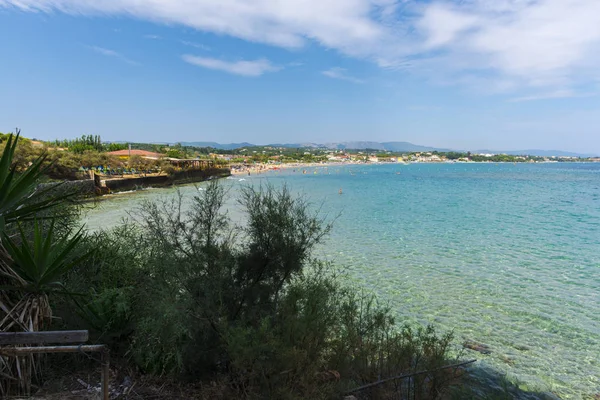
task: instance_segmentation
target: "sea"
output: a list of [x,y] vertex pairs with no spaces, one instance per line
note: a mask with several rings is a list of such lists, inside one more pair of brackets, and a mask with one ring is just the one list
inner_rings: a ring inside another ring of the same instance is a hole
[[[477,358],[479,368],[501,375],[527,389],[551,392],[564,399],[584,399],[600,393],[600,163],[538,163],[534,164],[456,163],[430,164],[401,164],[351,165],[287,169],[255,175],[237,175],[221,181],[230,191],[227,206],[233,219],[244,219],[236,200],[239,189],[245,185],[287,185],[295,193],[306,197],[323,216],[334,221],[333,231],[316,255],[329,260],[341,267],[356,285],[374,293],[394,310],[400,323],[434,324],[440,332],[453,331],[458,347],[464,340],[489,345],[490,355],[464,349],[463,358]],[[121,223],[142,201],[170,197],[179,191],[189,198],[202,191],[205,184],[165,189],[153,189],[107,196],[85,214],[84,220],[90,230],[108,229]]]

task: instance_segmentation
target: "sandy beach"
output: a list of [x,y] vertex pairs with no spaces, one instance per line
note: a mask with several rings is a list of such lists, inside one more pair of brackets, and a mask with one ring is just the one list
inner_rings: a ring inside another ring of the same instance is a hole
[[337,167],[362,164],[361,163],[345,162],[330,162],[326,163],[297,163],[275,164],[257,164],[250,166],[231,167],[231,175],[252,175],[264,173],[270,171],[274,171],[286,169],[286,170],[293,169],[301,169],[319,167],[323,168],[330,167]]

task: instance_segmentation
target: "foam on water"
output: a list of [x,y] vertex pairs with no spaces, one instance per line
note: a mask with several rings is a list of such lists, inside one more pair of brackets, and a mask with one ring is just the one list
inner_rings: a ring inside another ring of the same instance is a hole
[[[335,167],[311,169],[304,175],[301,169],[248,177],[248,182],[223,181],[233,187],[267,181],[276,185],[286,181],[294,191],[305,193],[332,217],[341,212],[327,245],[319,249],[319,254],[347,267],[352,278],[391,302],[401,319],[434,324],[444,329],[453,329],[458,340],[467,339],[488,344],[494,352],[486,356],[476,353],[483,365],[506,373],[528,384],[554,391],[566,398],[582,398],[585,394],[600,393],[600,164],[413,164]],[[113,198],[91,211],[87,218],[91,228],[116,224],[126,208],[132,208],[141,199],[174,193],[169,189]],[[236,208],[232,195],[228,206]],[[194,187],[180,189],[198,193]]]

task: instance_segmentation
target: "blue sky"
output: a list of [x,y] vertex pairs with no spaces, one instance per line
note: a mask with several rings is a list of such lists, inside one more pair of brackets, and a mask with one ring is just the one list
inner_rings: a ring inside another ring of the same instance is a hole
[[557,149],[600,154],[600,2],[593,0],[471,0],[441,1],[369,0],[0,0],[0,88],[0,131],[6,132],[20,126],[25,136],[52,139],[99,133],[104,140],[163,142],[185,141],[250,142],[262,144],[278,142],[324,142],[358,140],[397,141],[460,149]]

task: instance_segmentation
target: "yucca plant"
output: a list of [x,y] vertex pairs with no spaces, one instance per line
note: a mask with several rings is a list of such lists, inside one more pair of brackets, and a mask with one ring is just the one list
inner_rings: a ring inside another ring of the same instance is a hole
[[[47,212],[50,208],[61,204],[72,196],[69,194],[53,195],[52,188],[38,189],[39,181],[45,170],[43,166],[46,156],[39,157],[25,171],[17,171],[13,161],[19,138],[19,130],[16,135],[9,135],[0,160],[0,251],[0,332],[13,331],[34,331],[42,329],[49,321],[52,315],[47,294],[60,289],[59,277],[79,260],[68,256],[83,236],[79,231],[72,236],[66,235],[59,240],[54,233],[54,222],[50,222],[50,228],[45,233],[38,221],[34,223],[33,245],[30,245],[21,222],[50,218]],[[0,384],[0,397],[4,396],[10,380],[18,380],[20,388],[29,393],[31,375],[36,372],[35,358],[31,357],[18,360],[0,356],[0,374],[5,384]],[[8,231],[14,231],[17,224],[20,235],[9,236]]]
[[[9,135],[0,160],[0,236],[6,235],[7,228],[14,223],[34,218],[38,214],[60,203],[68,197],[64,196],[49,196],[47,190],[38,190],[38,182],[44,172],[43,163],[45,159],[45,154],[35,160],[23,173],[17,173],[13,160],[19,137],[19,130],[16,136]],[[0,308],[6,315],[0,319],[0,331],[7,331],[16,324],[19,319],[11,310],[14,306],[20,302],[20,293],[14,293],[15,288],[24,288],[28,283],[14,270],[11,258],[4,247],[0,245]],[[20,326],[21,330],[29,330],[34,328],[27,326]],[[12,288],[13,292],[9,292],[7,288]]]
[[[51,221],[46,231],[36,219],[34,224],[32,244],[28,239],[28,235],[20,224],[19,227],[20,235],[16,238],[11,238],[5,231],[2,235],[2,245],[10,257],[8,265],[12,273],[18,277],[18,285],[7,285],[2,289],[19,291],[22,295],[18,303],[13,306],[14,311],[10,314],[24,316],[27,320],[13,318],[5,324],[0,324],[5,329],[15,324],[24,325],[30,330],[38,330],[48,323],[52,315],[48,302],[48,295],[52,293],[59,293],[66,294],[64,286],[60,279],[68,271],[88,257],[90,253],[74,256],[73,251],[82,239],[83,234],[81,229],[72,235],[67,234],[60,238],[55,237],[55,220]],[[26,308],[36,306],[36,310],[30,311]]]
[[18,143],[19,133],[16,136],[10,135],[5,146],[0,162],[0,232],[3,232],[7,224],[15,222],[22,219],[27,219],[40,212],[61,202],[64,198],[55,198],[45,195],[48,190],[37,190],[39,180],[45,171],[43,164],[46,159],[45,154],[36,159],[26,170],[21,173],[16,172],[16,166],[12,165],[15,151]]

